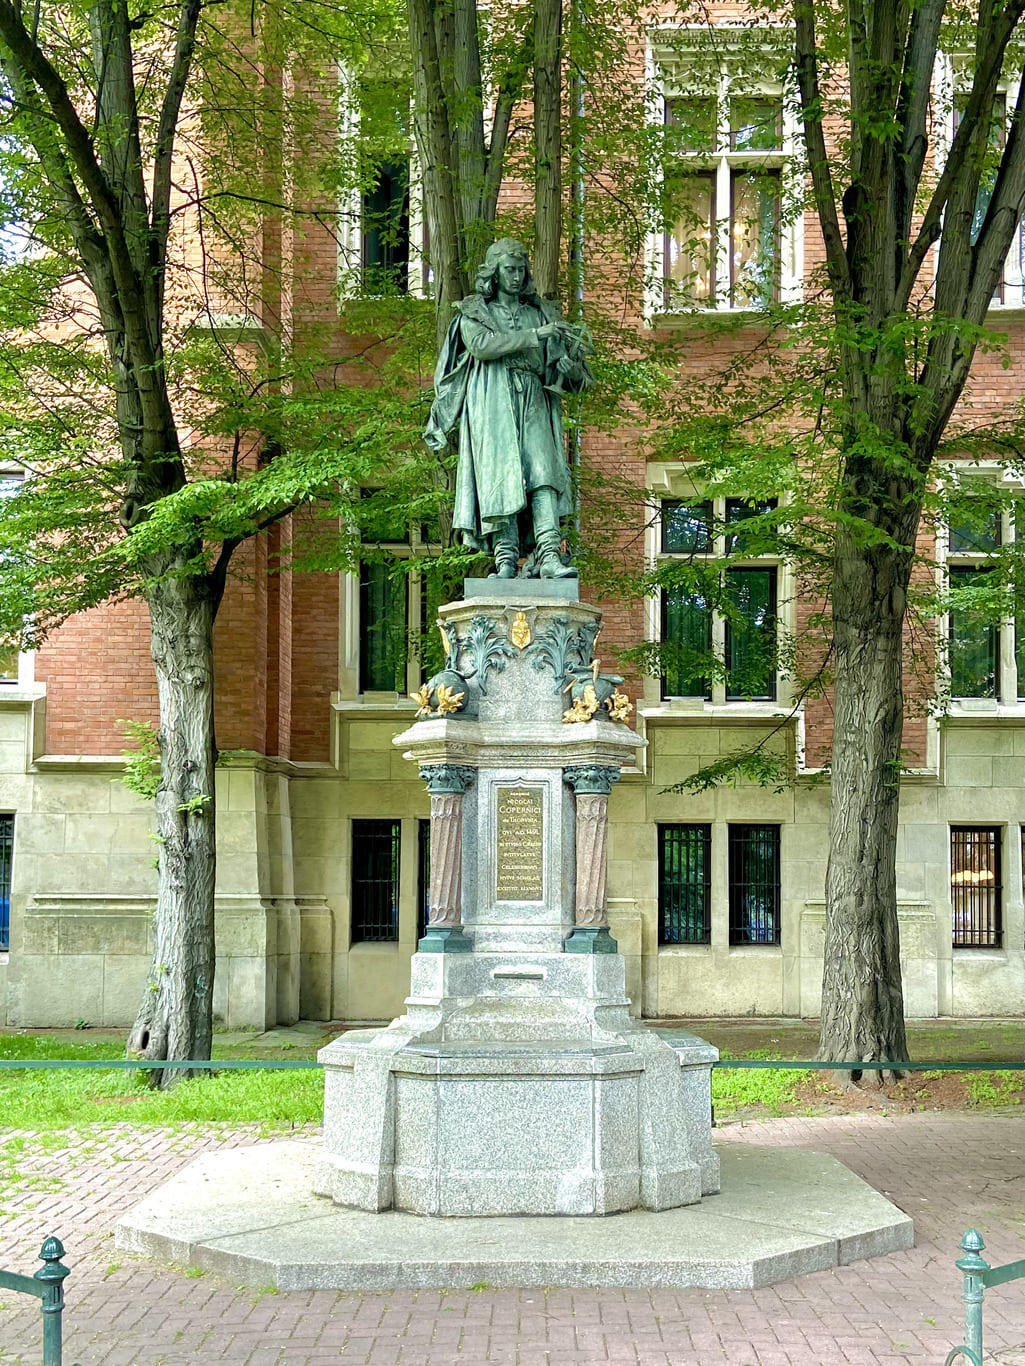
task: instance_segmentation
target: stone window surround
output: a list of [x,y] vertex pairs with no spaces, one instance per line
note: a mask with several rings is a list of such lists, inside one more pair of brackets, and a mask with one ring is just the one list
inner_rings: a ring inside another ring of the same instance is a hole
[[[358,571],[341,574],[341,594],[342,628],[340,634],[341,651],[339,699],[349,701],[360,699],[363,703],[374,706],[396,706],[412,708],[416,705],[411,700],[423,681],[421,663],[410,650],[406,665],[406,687],[403,694],[393,690],[360,692],[361,575]],[[422,609],[422,581],[418,572],[406,575],[406,633],[419,628]],[[411,524],[409,542],[373,542],[404,560],[430,543],[421,538],[420,527]]]
[[[661,711],[699,711],[729,717],[744,715],[763,717],[787,716],[793,707],[790,681],[782,671],[777,671],[775,700],[726,699],[724,682],[715,682],[711,699],[662,697],[660,678],[648,676],[644,679],[643,715],[649,718]],[[700,502],[708,499],[683,465],[653,464],[647,468],[651,498]],[[796,606],[792,573],[786,563],[777,557],[757,556],[736,566],[776,568],[776,618],[783,630],[793,632],[796,624]],[[661,547],[661,516],[649,512],[645,540],[645,559],[649,568],[654,568],[664,556]],[[661,594],[645,599],[646,639],[656,641],[661,637]],[[725,647],[725,621],[716,613],[713,617],[713,651],[722,659]],[[717,520],[722,520],[726,499],[714,499]]]
[[[775,818],[753,821],[738,821],[718,819],[700,822],[652,822],[652,832],[657,846],[651,861],[654,877],[658,877],[657,843],[661,826],[696,824],[709,828],[708,861],[709,904],[708,913],[709,933],[705,942],[658,942],[657,954],[710,954],[725,951],[731,955],[738,954],[778,955],[784,951],[782,930],[785,917],[783,911],[787,901],[786,848],[792,822]],[[780,880],[780,896],[776,909],[778,938],[773,942],[735,942],[731,940],[730,921],[729,831],[745,828],[771,826],[777,830],[776,854]],[[658,907],[660,890],[657,885],[654,890],[654,904]]]
[[[337,203],[338,215],[336,266],[336,284],[341,298],[362,297],[360,285],[363,255],[362,196],[352,190],[341,192]],[[409,156],[409,261],[406,290],[410,297],[429,298],[431,277],[425,259],[426,229],[419,164],[414,141],[411,134]],[[357,82],[352,71],[340,63],[337,70],[338,87],[339,139],[343,145],[354,146],[359,130],[360,116],[356,96]]]
[[[969,90],[974,55],[966,53],[939,53],[934,74],[934,88],[938,113],[933,128],[934,166],[939,167],[945,158],[955,131],[955,106],[958,95]],[[1025,220],[1019,227],[1017,240],[1013,242],[1005,262],[1003,299],[994,298],[989,307],[990,314],[1020,313],[1025,307]],[[1006,114],[1008,119],[1016,101],[1019,82],[1011,75],[998,81],[997,94],[1004,97]]]
[[[950,715],[1025,715],[1025,698],[1019,698],[1014,653],[1014,617],[1009,615],[1002,618],[997,629],[997,684],[995,697],[951,698],[948,705]],[[986,552],[949,551],[947,526],[942,522],[936,529],[936,582],[939,589],[947,587],[947,567],[983,566],[987,558]],[[995,461],[973,461],[970,468],[974,478],[983,478],[991,483],[1004,482],[1012,488],[1022,489],[1021,480]],[[1001,514],[1000,529],[1000,544],[1005,545],[1017,538],[1013,515],[1006,511]],[[937,635],[944,642],[950,638],[950,614],[945,614],[937,621]],[[950,481],[957,481],[957,466],[948,465],[940,475]],[[947,666],[942,660],[938,666],[943,672],[943,682],[948,681]],[[936,723],[930,720],[930,730]]]
[[[20,651],[17,658],[17,677],[0,678],[0,688],[4,691],[29,688],[34,682],[34,653],[29,651]],[[21,481],[25,476],[25,471],[20,465],[0,460],[0,496],[3,496],[3,485]]]
[[[694,170],[712,170],[716,181],[716,308],[666,309],[664,287],[666,232],[651,232],[648,237],[644,313],[649,321],[713,312],[753,312],[750,307],[735,308],[729,301],[731,201],[729,190],[731,169],[752,169],[758,165],[780,172],[782,204],[800,186],[799,127],[796,108],[779,82],[769,77],[731,81],[729,27],[717,25],[715,58],[720,65],[718,80],[708,83],[718,111],[716,147],[711,155],[693,155]],[[663,123],[666,98],[704,93],[689,88],[686,70],[708,55],[700,49],[708,30],[699,25],[666,25],[650,30],[645,63],[651,122]],[[764,95],[782,100],[782,136],[780,150],[735,152],[729,150],[729,97],[756,97]],[[799,302],[803,296],[803,214],[789,219],[784,208],[779,238],[779,302]],[[767,37],[789,31],[782,26],[762,26]],[[749,42],[751,30],[738,29]]]

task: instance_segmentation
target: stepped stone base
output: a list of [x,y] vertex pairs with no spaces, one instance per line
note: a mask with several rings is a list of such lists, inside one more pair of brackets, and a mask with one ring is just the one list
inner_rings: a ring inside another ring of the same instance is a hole
[[316,1142],[284,1142],[202,1155],[121,1219],[116,1230],[117,1248],[224,1275],[234,1283],[290,1289],[378,1290],[408,1288],[560,1286],[702,1287],[715,1289],[755,1287],[913,1246],[912,1220],[833,1158],[802,1149],[717,1145],[722,1161],[723,1193],[684,1208],[658,1213],[637,1211],[612,1218],[424,1218],[397,1212],[376,1214],[338,1208],[310,1193],[321,1154]]

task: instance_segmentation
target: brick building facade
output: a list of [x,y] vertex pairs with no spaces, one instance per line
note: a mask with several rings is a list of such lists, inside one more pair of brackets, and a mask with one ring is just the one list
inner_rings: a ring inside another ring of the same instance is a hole
[[[400,1011],[424,911],[429,799],[414,769],[390,744],[411,721],[418,665],[368,651],[373,586],[364,575],[267,571],[281,528],[240,550],[216,628],[217,733],[219,746],[216,1015],[227,1025],[262,1028],[300,1018],[380,1019]],[[818,1013],[823,935],[829,787],[818,780],[833,734],[828,701],[808,702],[791,719],[787,680],[773,669],[758,686],[732,696],[729,679],[708,688],[679,671],[636,683],[636,725],[648,746],[610,796],[609,909],[635,1010],[647,1016]],[[155,721],[156,700],[144,607],[128,601],[69,620],[33,657],[0,659],[0,1021],[12,1025],[127,1024],[134,1015],[149,958],[155,883],[149,807],[121,785],[122,720]],[[1015,1014],[1023,986],[1022,772],[1025,761],[1025,669],[1021,608],[973,646],[943,721],[911,715],[904,735],[910,770],[902,777],[898,883],[906,1009],[911,1016]],[[810,215],[782,231],[774,205],[787,176],[797,174],[795,123],[770,81],[742,91],[691,84],[689,59],[659,30],[648,54],[662,81],[667,118],[711,118],[710,142],[693,168],[689,229],[652,239],[653,290],[628,302],[683,339],[681,365],[699,370],[709,357],[686,341],[686,311],[695,306],[756,312],[767,288],[796,299],[822,255]],[[633,444],[590,435],[584,457],[647,490],[658,515],[629,532],[648,564],[675,554],[715,554],[716,544],[701,544],[703,517],[729,521],[731,506],[709,507],[681,464],[646,462]],[[1010,338],[1007,354],[980,348],[965,401],[983,415],[1022,392],[1024,298],[1020,262],[1011,261],[988,324]],[[728,664],[735,649],[726,626],[687,601],[604,602],[585,579],[580,594],[604,607],[604,652],[666,633],[706,632]],[[793,756],[797,780],[784,792],[744,784],[686,797],[665,792],[702,764],[781,727],[777,741]],[[318,323],[333,315],[336,280],[353,266],[332,236],[312,231],[297,250],[292,311]],[[770,623],[785,609],[795,629],[813,605],[794,600],[784,564],[764,555],[741,567],[737,591]],[[933,547],[939,574],[970,574],[1017,529],[1006,514],[979,543],[942,528]],[[367,230],[349,244],[359,266],[395,270]],[[416,579],[388,609],[420,619]],[[409,285],[417,288],[423,268],[409,256]],[[707,248],[692,231],[705,220]]]

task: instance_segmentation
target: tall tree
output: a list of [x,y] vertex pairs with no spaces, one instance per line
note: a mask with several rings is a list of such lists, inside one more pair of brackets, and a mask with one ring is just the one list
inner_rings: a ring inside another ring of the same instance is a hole
[[[302,106],[301,91],[283,100],[284,76],[292,64],[332,71],[340,54],[365,50],[370,11],[286,3],[255,8],[185,0],[155,9],[123,0],[88,0],[56,6],[0,0],[0,94],[5,118],[4,257],[0,286],[8,306],[0,351],[6,445],[31,471],[18,497],[4,501],[4,625],[34,640],[73,610],[134,591],[147,601],[159,701],[159,784],[155,793],[159,867],[154,958],[128,1048],[143,1059],[173,1061],[210,1058],[214,967],[215,787],[212,630],[234,551],[301,503],[357,483],[374,460],[363,398],[329,394],[334,412],[304,433],[288,416],[315,364],[289,353],[289,332],[268,280],[281,289],[281,218],[300,215],[310,179],[282,159]],[[254,317],[261,345],[233,346],[193,323],[234,305]],[[253,238],[261,244],[256,290],[251,287]],[[171,1084],[180,1072],[154,1070],[155,1084]],[[305,130],[314,146],[320,99]],[[282,198],[290,180],[296,199]]]
[[[1025,206],[1025,82],[1020,62],[1023,0],[987,0],[959,11],[944,0],[849,0],[843,15],[829,6],[798,0],[794,7],[796,66],[804,140],[822,234],[837,333],[843,417],[836,547],[831,576],[835,713],[820,1057],[839,1060],[882,1061],[906,1057],[896,901],[895,864],[903,718],[902,643],[918,530],[938,447],[965,385],[986,316]],[[974,43],[954,138],[934,177],[929,174],[935,71],[942,41],[955,44],[974,27]],[[841,65],[824,55],[839,37],[849,90],[845,135],[849,150],[841,163],[825,129]],[[992,168],[992,136],[999,81],[1015,51],[1018,91],[997,166]],[[984,177],[993,174],[992,190],[980,225],[974,222]]]

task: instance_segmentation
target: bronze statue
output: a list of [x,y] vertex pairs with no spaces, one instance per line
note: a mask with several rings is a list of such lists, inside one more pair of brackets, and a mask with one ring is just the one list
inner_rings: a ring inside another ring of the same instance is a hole
[[431,448],[443,452],[453,437],[459,453],[453,525],[468,545],[492,550],[498,578],[516,577],[523,541],[534,546],[522,573],[545,578],[576,577],[577,571],[561,557],[561,519],[572,511],[571,481],[564,451],[561,406],[563,392],[583,392],[593,381],[585,358],[588,348],[584,332],[561,321],[556,304],[541,299],[534,289],[525,248],[513,239],[501,239],[489,248],[476,280],[476,292],[460,302],[440,353],[435,374],[435,397],[424,438]]

